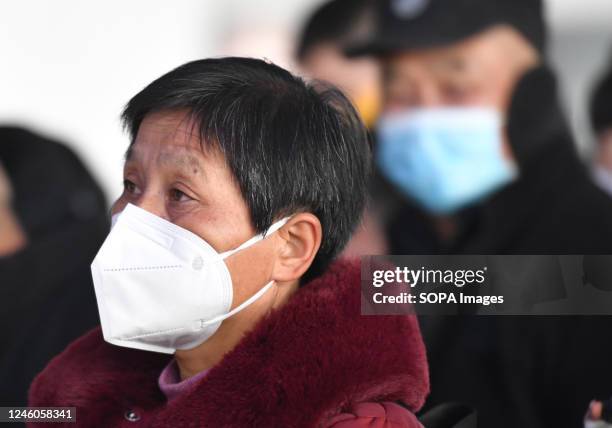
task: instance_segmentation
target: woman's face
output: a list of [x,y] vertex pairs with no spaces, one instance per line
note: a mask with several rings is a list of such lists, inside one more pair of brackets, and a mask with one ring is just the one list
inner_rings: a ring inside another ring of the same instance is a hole
[[199,235],[220,252],[231,249],[255,234],[250,219],[248,209],[222,155],[215,149],[202,150],[199,135],[192,135],[197,129],[192,130],[189,118],[184,112],[164,112],[147,115],[141,125],[133,145],[128,149],[123,175],[124,191],[112,207],[113,214],[122,210],[127,203],[131,203]]
[[[202,149],[199,136],[186,111],[166,111],[147,115],[140,126],[135,141],[128,151],[124,168],[124,191],[111,208],[113,214],[122,211],[127,203],[131,203],[192,232],[204,239],[219,253],[235,248],[256,234],[246,203],[223,155],[215,148]],[[235,288],[232,308],[244,301],[270,280],[272,270],[275,239],[279,238],[275,235],[225,259]],[[265,305],[265,299],[260,299],[262,303],[251,305],[250,309],[231,318],[240,320],[250,313],[255,317],[258,309]]]

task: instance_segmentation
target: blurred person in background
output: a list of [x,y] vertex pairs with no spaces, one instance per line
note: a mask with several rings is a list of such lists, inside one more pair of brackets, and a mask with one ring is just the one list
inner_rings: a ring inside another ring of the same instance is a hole
[[101,190],[80,160],[65,145],[20,128],[0,126],[0,313],[2,329],[0,360],[0,405],[26,406],[28,388],[33,378],[53,356],[60,352],[73,340],[98,323],[98,319],[89,266],[108,229],[105,201]]
[[366,57],[348,58],[344,51],[347,41],[354,37],[356,32],[361,31],[362,22],[367,23],[370,0],[332,0],[322,4],[307,17],[298,38],[295,56],[301,73],[308,77],[323,80],[336,85],[349,97],[357,109],[365,125],[371,129],[375,123],[380,109],[380,67],[375,59]]
[[612,196],[612,57],[604,75],[596,85],[593,91],[590,108],[591,123],[596,137],[596,143],[593,166],[593,175],[596,183],[605,191]]
[[[340,88],[352,101],[368,129],[373,129],[380,109],[381,96],[379,63],[373,58],[367,57],[350,58],[343,52],[347,41],[355,37],[355,33],[363,32],[362,26],[367,25],[370,0],[334,0],[325,2],[319,6],[307,17],[299,34],[295,54],[299,72],[308,78],[326,81]],[[387,254],[388,246],[382,225],[388,215],[389,200],[393,200],[393,189],[377,175],[372,178],[370,186],[371,200],[362,220],[351,240],[345,249],[343,255],[348,257],[366,254]]]
[[[612,201],[593,184],[577,153],[558,101],[555,78],[545,59],[545,27],[540,0],[381,0],[374,11],[375,21],[371,35],[348,46],[349,55],[376,55],[383,67],[384,108],[377,125],[376,167],[404,196],[404,206],[387,227],[392,254],[557,254],[610,253],[612,249]],[[591,397],[609,395],[612,379],[609,362],[612,357],[612,345],[596,338],[608,335],[612,322],[608,317],[424,317],[420,319],[430,361],[432,390],[427,407],[447,401],[465,401],[477,409],[481,426],[510,427],[579,426]],[[597,342],[597,352],[583,352]]]
[[415,316],[369,317],[359,316],[361,274],[358,262],[334,261],[356,227],[364,206],[371,158],[364,128],[350,102],[334,87],[315,87],[268,62],[249,58],[229,57],[189,62],[156,79],[128,102],[122,117],[131,137],[124,167],[124,191],[111,209],[116,221],[92,265],[102,327],[80,338],[46,367],[29,390],[31,406],[77,406],[77,426],[116,426],[138,422],[141,426],[272,427],[422,427],[414,416],[428,393],[428,375],[423,343]]
[[0,253],[0,257],[5,257],[19,251],[25,246],[27,242],[24,231],[12,208],[12,185],[4,169],[2,163],[0,163]]

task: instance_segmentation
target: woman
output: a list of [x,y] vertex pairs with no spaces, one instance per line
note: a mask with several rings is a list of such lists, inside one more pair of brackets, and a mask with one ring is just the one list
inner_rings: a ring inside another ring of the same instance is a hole
[[273,64],[253,59],[224,58],[190,62],[160,77],[129,101],[122,118],[132,137],[124,169],[124,191],[113,207],[114,227],[93,262],[92,271],[102,326],[81,338],[48,364],[30,388],[30,406],[76,406],[76,426],[337,427],[420,427],[413,413],[421,407],[428,391],[427,362],[415,317],[360,317],[360,264],[335,260],[357,224],[364,205],[370,156],[364,129],[347,99],[334,88],[315,88]]

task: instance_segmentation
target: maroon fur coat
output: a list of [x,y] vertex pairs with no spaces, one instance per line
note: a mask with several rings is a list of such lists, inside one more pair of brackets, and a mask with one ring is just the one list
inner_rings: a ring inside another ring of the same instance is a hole
[[[403,316],[360,316],[360,270],[357,262],[336,262],[322,277],[301,288],[288,303],[265,318],[197,384],[189,391],[168,403],[156,383],[170,356],[118,347],[105,343],[100,330],[96,329],[74,342],[61,354],[53,359],[34,381],[30,390],[30,406],[76,406],[77,424],[65,425],[71,427],[127,426],[166,427],[324,427],[329,420],[361,403],[402,401],[409,410],[416,411],[423,405],[429,387],[426,357],[416,318]],[[130,411],[140,419],[134,422],[128,421]],[[388,422],[375,426],[398,426]]]

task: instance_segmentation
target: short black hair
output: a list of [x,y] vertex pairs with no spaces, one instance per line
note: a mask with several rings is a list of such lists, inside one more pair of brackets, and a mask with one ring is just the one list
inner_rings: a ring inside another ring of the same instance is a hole
[[202,146],[217,147],[225,157],[250,211],[253,226],[261,234],[276,220],[298,212],[311,212],[321,221],[323,233],[321,246],[311,266],[302,279],[302,284],[321,274],[346,244],[359,221],[365,204],[371,159],[370,146],[365,128],[349,100],[336,88],[316,82],[308,83],[272,63],[252,58],[226,57],[199,60],[187,63],[158,78],[133,97],[126,105],[121,116],[124,127],[131,136],[130,148],[146,115],[159,111],[183,109],[189,111],[199,132]]
[[331,0],[318,7],[309,17],[305,22],[298,40],[295,55],[298,61],[303,61],[311,49],[316,46],[323,43],[331,43],[338,44],[340,49],[342,49],[346,41],[352,34],[358,20],[365,8],[368,4],[368,0]]
[[590,117],[593,130],[598,134],[612,128],[612,50],[606,71],[602,77],[598,80],[593,89],[590,104]]

